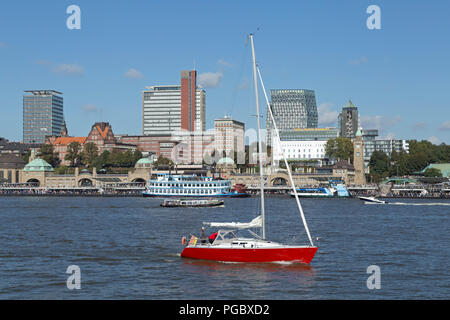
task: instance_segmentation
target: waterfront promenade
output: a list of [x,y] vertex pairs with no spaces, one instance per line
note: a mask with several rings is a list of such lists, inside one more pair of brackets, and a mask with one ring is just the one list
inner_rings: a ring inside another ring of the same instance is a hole
[[[143,184],[136,184],[128,185],[118,184],[105,187],[67,187],[47,188],[27,186],[10,186],[0,185],[0,196],[76,196],[99,197],[112,197],[116,196],[127,197],[141,197],[145,187]],[[365,186],[349,186],[348,189],[351,197],[366,196],[373,196],[387,198],[406,198],[429,199],[450,199],[450,186],[423,185],[401,186],[381,186],[381,188],[374,184]],[[289,195],[292,189],[288,186],[277,186],[269,187],[265,186],[264,190],[266,194],[277,195]],[[253,186],[248,186],[247,190],[250,195],[259,195],[259,187]],[[318,187],[309,185],[304,187]]]

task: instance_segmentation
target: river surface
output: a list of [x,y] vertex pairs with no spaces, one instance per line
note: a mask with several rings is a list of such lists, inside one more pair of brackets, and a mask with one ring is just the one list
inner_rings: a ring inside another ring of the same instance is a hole
[[[302,201],[311,233],[319,249],[310,265],[270,263],[266,264],[227,263],[200,261],[181,258],[181,237],[193,233],[198,235],[203,221],[235,221],[248,222],[257,215],[259,199],[255,197],[243,199],[226,199],[224,208],[160,208],[161,199],[150,198],[28,197],[0,197],[0,299],[448,299],[450,295],[450,278],[448,268],[450,260],[450,200],[391,200],[395,205],[366,205],[357,199],[306,199]],[[294,199],[286,196],[266,196],[267,239],[290,244],[306,244],[307,239]],[[81,290],[69,290],[65,284],[69,276],[66,272],[69,265],[77,265],[81,272]],[[380,289],[368,289],[367,280],[372,274],[367,273],[367,268],[373,264],[380,268]]]

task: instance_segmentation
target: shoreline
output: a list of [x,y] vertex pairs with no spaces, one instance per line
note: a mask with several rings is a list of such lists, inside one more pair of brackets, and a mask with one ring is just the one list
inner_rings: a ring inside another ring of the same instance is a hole
[[[136,198],[139,197],[143,198],[143,194],[56,194],[48,193],[46,194],[0,194],[0,198],[5,197],[103,197],[107,198],[118,197],[132,197]],[[375,196],[383,199],[421,199],[425,200],[438,199],[450,200],[450,197],[441,196],[439,197],[429,197],[399,196]],[[354,196],[346,197],[331,197],[323,198],[305,197],[299,199],[314,199],[318,200],[329,199],[338,199],[342,200],[353,199],[358,199],[359,194]],[[265,193],[265,195],[290,198],[290,194],[281,194]],[[151,197],[162,199],[166,197]],[[257,196],[257,194],[253,194],[249,197]]]

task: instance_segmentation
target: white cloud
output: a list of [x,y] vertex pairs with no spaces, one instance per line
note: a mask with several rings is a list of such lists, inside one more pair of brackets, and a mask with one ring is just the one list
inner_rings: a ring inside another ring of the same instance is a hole
[[337,123],[337,119],[339,115],[339,112],[335,110],[331,110],[331,108],[335,105],[332,103],[323,103],[318,106],[318,121],[319,125],[325,125],[323,126],[329,125],[333,125]]
[[242,82],[238,85],[238,89],[243,90],[250,88],[250,84],[248,78],[245,77]]
[[215,73],[210,72],[202,73],[198,75],[198,81],[199,87],[204,88],[215,88],[219,86],[222,78],[223,78],[223,72],[219,71]]
[[123,75],[126,77],[132,79],[142,79],[144,76],[141,72],[133,68],[131,68]]
[[361,124],[364,129],[372,129],[385,130],[389,129],[394,126],[400,122],[401,122],[401,118],[399,116],[393,117],[388,117],[380,115],[375,115],[377,116],[361,116]]
[[84,112],[89,113],[94,113],[100,110],[98,107],[92,104],[88,104],[81,107],[81,108]]
[[439,127],[439,130],[444,131],[450,131],[450,121],[448,121],[444,123]]
[[59,64],[52,69],[52,72],[62,75],[80,75],[84,73],[84,68],[76,64]]
[[232,63],[228,62],[223,59],[219,59],[217,63],[218,64],[222,66],[228,67],[232,67],[233,65]]
[[355,59],[348,62],[353,65],[357,65],[364,64],[368,62],[368,59],[364,56],[360,57],[362,58]]
[[431,136],[433,137],[429,137],[427,140],[432,143],[437,145],[441,143],[441,140],[435,136]]

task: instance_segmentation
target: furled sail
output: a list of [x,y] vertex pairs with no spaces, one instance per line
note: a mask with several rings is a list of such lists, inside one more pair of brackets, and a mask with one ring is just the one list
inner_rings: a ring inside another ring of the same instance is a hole
[[246,223],[236,222],[204,222],[203,224],[213,227],[239,229],[257,228],[261,228],[262,226],[262,216],[259,216],[255,218],[250,222]]

